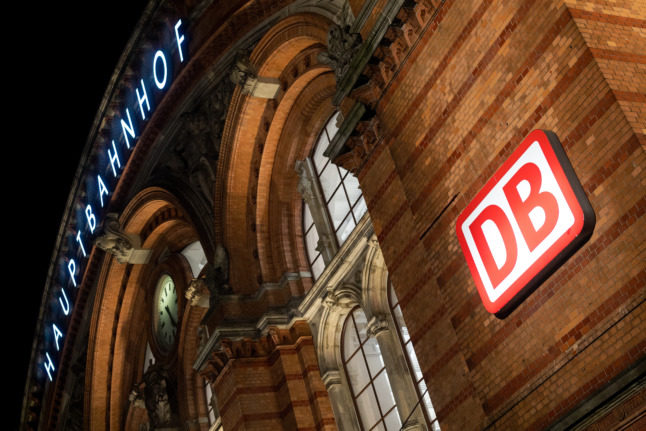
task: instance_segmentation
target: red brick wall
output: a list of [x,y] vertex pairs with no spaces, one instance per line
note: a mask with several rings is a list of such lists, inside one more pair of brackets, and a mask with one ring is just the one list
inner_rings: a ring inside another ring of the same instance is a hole
[[[402,63],[376,106],[383,139],[359,173],[360,183],[443,429],[480,429],[492,423],[492,429],[543,429],[646,353],[646,268],[646,218],[644,120],[644,7],[609,11],[592,2],[522,1],[447,0],[433,23],[421,35],[407,62]],[[598,221],[591,239],[506,319],[500,320],[489,314],[481,304],[455,234],[455,218],[528,133],[535,128],[551,129],[559,136],[596,213]],[[617,49],[602,48],[608,42],[616,43]],[[595,13],[582,12],[592,4]],[[624,18],[605,17],[611,12]]]

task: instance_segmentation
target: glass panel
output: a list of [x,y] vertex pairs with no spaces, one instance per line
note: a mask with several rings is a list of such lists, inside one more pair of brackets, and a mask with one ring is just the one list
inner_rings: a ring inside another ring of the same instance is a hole
[[373,378],[384,368],[384,364],[377,340],[374,338],[369,338],[363,346],[363,348],[371,375]]
[[364,312],[358,307],[353,313],[354,321],[358,331],[361,342],[365,341],[367,337],[366,327],[367,325],[367,319]]
[[356,225],[353,218],[348,214],[346,218],[338,229],[336,233],[337,238],[340,245],[342,245],[352,232]]
[[313,219],[309,207],[306,203],[304,203],[303,218],[303,225],[305,230],[308,230],[313,223]]
[[312,269],[312,274],[314,279],[317,280],[325,268],[325,264],[321,255],[319,254],[315,260],[311,265]]
[[359,183],[354,175],[347,175],[343,181],[348,195],[348,197],[351,203],[352,204],[356,203],[357,199],[362,195],[361,189],[359,187]]
[[397,409],[395,408],[386,415],[385,420],[386,428],[388,431],[395,430],[400,430],[402,424],[398,413]]
[[344,357],[344,361],[351,357],[359,348],[360,344],[355,328],[354,323],[350,319],[345,327],[344,338],[343,353]]
[[[361,352],[358,352],[347,362],[346,367],[348,378],[350,381],[355,395],[360,393],[370,381],[366,365]],[[366,392],[373,392],[369,388]]]
[[338,171],[337,167],[333,164],[329,163],[320,175],[319,178],[322,190],[326,201],[328,201],[337,188],[341,181]]
[[337,125],[336,125],[339,114],[338,110],[330,119],[327,124],[326,127],[327,132],[329,136],[330,140],[334,138],[338,129]]
[[340,186],[339,188],[331,199],[328,204],[328,208],[333,226],[335,230],[337,229],[346,216],[350,212],[350,208],[348,204],[347,199],[343,190]]
[[341,177],[344,179],[349,172],[343,168],[344,167],[338,166],[340,173]]
[[415,378],[416,382],[423,378],[422,372],[413,347],[412,342],[408,342],[405,347],[406,349]]
[[394,396],[389,381],[388,376],[385,370],[379,374],[379,375],[374,381],[374,385],[377,395],[381,409],[385,412],[390,410],[395,404]]
[[365,201],[363,197],[361,197],[357,203],[355,205],[353,209],[353,213],[357,221],[361,219],[361,218],[365,213],[367,209],[367,207]]
[[439,425],[439,423],[437,421],[432,424],[432,431],[441,431]]
[[356,400],[359,411],[359,413],[365,429],[371,429],[381,418],[381,416],[377,404],[374,392],[370,386],[369,388],[362,393]]
[[212,409],[209,409],[208,413],[209,419],[209,424],[211,425],[215,423],[216,419],[215,415]]
[[324,168],[329,159],[323,155],[324,150],[325,151],[329,144],[329,142],[326,137],[325,133],[321,133],[321,135],[316,145],[314,153],[312,158],[316,169],[317,173],[321,174],[320,173]]
[[370,431],[386,431],[386,429],[382,421],[381,421],[373,427]]
[[[423,397],[423,402],[424,404],[430,420],[434,420],[436,419],[436,415],[433,407],[431,401],[431,400],[429,395],[427,391]],[[423,389],[426,390],[426,388]]]
[[402,337],[403,343],[405,343],[410,339],[409,334],[406,326],[404,322],[403,317],[400,306],[398,304],[397,306],[393,311],[393,313]]
[[319,237],[316,228],[314,228],[309,231],[306,235],[305,240],[308,257],[311,262],[317,256],[318,252],[316,249],[319,239]]

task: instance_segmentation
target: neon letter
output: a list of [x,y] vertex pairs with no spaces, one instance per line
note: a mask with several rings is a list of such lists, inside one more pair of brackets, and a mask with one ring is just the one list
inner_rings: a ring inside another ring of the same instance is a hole
[[176,24],[174,28],[175,28],[176,40],[177,40],[178,50],[180,58],[180,62],[184,61],[182,49],[182,45],[185,39],[183,33],[180,37],[179,28],[182,24],[181,18]]
[[52,378],[51,371],[55,371],[55,368],[50,356],[49,356],[48,352],[45,353],[47,360],[48,361],[44,363],[44,366],[47,373],[50,381],[54,380]]
[[559,209],[558,204],[553,194],[547,191],[540,192],[542,178],[540,170],[535,163],[526,163],[518,171],[503,188],[512,211],[530,251],[534,250],[553,230],[559,218]]
[[[517,257],[517,247],[515,237],[510,223],[502,209],[495,205],[489,205],[480,213],[469,227],[476,246],[491,282],[494,288],[502,282],[513,269],[516,263]],[[502,262],[496,262],[494,253],[499,257],[497,261],[500,261],[503,251],[505,260]],[[487,227],[483,229],[484,223],[487,223]],[[488,235],[485,235],[485,230],[487,230]],[[502,238],[502,244],[499,242]]]
[[86,220],[87,218],[89,229],[90,227],[90,232],[93,233],[95,229],[96,225],[96,218],[93,213],[91,206],[91,205],[88,204],[85,210]]
[[126,145],[127,148],[130,149],[130,145],[128,135],[133,139],[135,138],[135,133],[131,118],[129,112],[128,108],[126,108],[126,115],[128,120],[128,124],[122,119],[120,120],[123,134]]
[[63,335],[63,334],[56,325],[56,324],[53,323],[52,326],[54,334],[57,351],[60,351],[59,340]]
[[76,240],[79,244],[82,251],[84,257],[87,257],[86,252],[84,248],[83,244],[81,240],[81,233],[79,230],[77,233]]
[[[161,90],[165,87],[167,79],[167,65],[164,53],[159,49],[155,54],[153,62],[153,70],[154,80],[157,88]],[[163,71],[164,73],[162,82],[159,80],[157,74],[157,59],[161,58],[163,65]]]
[[64,315],[69,315],[70,307],[69,301],[66,295],[64,288],[61,288],[62,296],[65,300],[65,304],[64,305],[63,300],[59,297],[59,301],[61,305]]
[[101,178],[100,175],[97,175],[99,190],[99,194],[101,205],[102,208],[104,206],[103,195],[109,196],[109,192],[107,188]]
[[72,282],[75,287],[77,286],[75,278],[76,270],[76,265],[74,259],[70,259],[69,263],[68,264],[68,271],[70,274],[72,281]]
[[120,161],[114,140],[112,140],[112,148],[114,152],[115,153],[111,153],[110,149],[108,149],[108,155],[112,170],[113,170],[113,174],[116,179],[117,175],[117,174],[115,166],[115,162],[116,160],[117,167],[121,169]]
[[137,88],[135,89],[141,113],[142,119],[143,120],[145,120],[145,114],[143,104],[143,102],[145,102],[147,107],[147,111],[150,112],[151,109],[145,86],[143,79],[140,80],[143,94],[143,98],[139,93],[139,89]]

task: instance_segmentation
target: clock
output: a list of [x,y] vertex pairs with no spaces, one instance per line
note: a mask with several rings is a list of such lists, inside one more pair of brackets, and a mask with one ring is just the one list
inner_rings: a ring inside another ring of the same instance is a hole
[[173,280],[169,274],[163,274],[157,284],[154,300],[154,305],[153,330],[157,344],[163,352],[168,353],[174,345],[178,327],[178,301],[176,288]]

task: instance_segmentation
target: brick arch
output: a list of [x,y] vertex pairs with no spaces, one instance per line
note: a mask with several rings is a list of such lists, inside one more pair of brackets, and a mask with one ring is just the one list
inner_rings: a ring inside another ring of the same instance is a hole
[[[266,33],[250,56],[252,63],[256,64],[260,76],[278,78],[281,82],[282,90],[276,99],[270,101],[241,95],[237,89],[230,108],[228,122],[232,126],[223,139],[223,147],[230,149],[227,167],[224,236],[231,258],[231,284],[236,293],[253,294],[264,282],[278,282],[286,272],[299,272],[308,268],[302,246],[293,236],[301,234],[300,219],[300,199],[296,192],[295,160],[304,157],[319,131],[314,126],[324,122],[321,117],[330,115],[333,110],[331,102],[335,87],[333,75],[328,67],[319,63],[317,55],[325,49],[328,29],[332,21],[314,14],[297,14],[284,19]],[[301,281],[290,287],[290,295],[300,295],[312,284],[309,280],[305,287]]]
[[[150,321],[149,313],[152,291],[160,267],[157,263],[164,254],[171,253],[162,264],[183,276],[180,280],[176,280],[181,311],[183,307],[183,292],[190,277],[190,267],[178,253],[187,245],[199,239],[193,225],[174,196],[160,188],[149,188],[141,192],[132,199],[120,216],[120,223],[126,232],[140,234],[144,247],[152,250],[151,263],[143,265],[120,264],[109,254],[104,255],[97,284],[88,343],[86,390],[89,395],[86,399],[86,425],[92,430],[123,429],[126,420],[130,424],[143,420],[142,413],[129,408],[128,397],[134,385],[142,378],[143,359],[146,343],[142,343],[149,331]],[[186,328],[182,327],[179,346],[183,339],[191,338],[184,333]],[[184,321],[185,315],[179,317]]]

